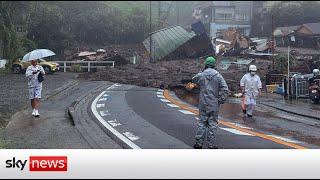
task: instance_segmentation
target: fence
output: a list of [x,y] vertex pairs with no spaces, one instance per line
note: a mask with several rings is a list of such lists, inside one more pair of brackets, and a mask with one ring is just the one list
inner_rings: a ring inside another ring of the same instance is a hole
[[279,84],[279,85],[283,83],[283,79],[286,78],[286,75],[282,74],[270,74],[268,75],[267,76],[267,85],[278,84]]
[[[306,74],[304,75],[296,73],[292,73],[290,74],[289,91],[289,96],[297,99],[298,98],[305,98],[309,97],[309,81],[308,81],[312,76],[312,74]],[[268,84],[272,85],[273,84],[281,85],[284,89],[284,93],[287,94],[286,86],[287,87],[288,86],[286,82],[287,82],[287,75],[281,74],[270,74],[269,77],[267,85]]]
[[312,77],[312,74],[308,74],[304,75],[298,74],[300,75],[294,75],[291,81],[291,93],[293,97],[298,98],[304,98],[309,97],[309,83],[308,79]]
[[66,72],[68,67],[70,70],[72,66],[72,64],[75,64],[80,65],[81,68],[86,68],[88,71],[89,72],[94,68],[102,68],[109,67],[111,66],[107,64],[112,64],[112,68],[114,68],[115,64],[115,61],[54,61],[60,64],[60,68],[63,68],[63,72]]

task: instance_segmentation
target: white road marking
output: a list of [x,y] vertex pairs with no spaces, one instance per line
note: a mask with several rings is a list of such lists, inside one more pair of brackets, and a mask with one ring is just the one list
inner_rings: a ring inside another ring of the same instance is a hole
[[195,115],[195,114],[189,111],[183,110],[178,110],[181,112],[185,114]]
[[162,95],[157,95],[158,98],[166,98]]
[[220,129],[230,132],[234,134],[241,135],[250,136],[254,136],[254,135],[243,132],[232,128],[220,128]]
[[174,104],[167,104],[168,106],[177,108],[180,107]]
[[157,95],[163,95],[163,92],[156,92]]
[[164,90],[160,89],[158,89],[158,92],[164,92]]
[[96,98],[91,105],[91,109],[93,113],[100,123],[112,133],[117,137],[123,142],[133,149],[141,149],[140,147],[135,144],[122,134],[120,133],[106,122],[99,114],[97,111],[96,106],[99,98],[100,98],[107,92],[105,91],[104,91],[97,97]]
[[99,101],[106,101],[108,99],[106,98],[100,98]]
[[239,127],[242,128],[247,129],[251,129],[252,130],[254,128],[247,127],[240,124],[236,123],[229,122],[229,123]]
[[276,138],[290,143],[298,143],[298,144],[302,142],[294,140],[279,136],[275,135],[267,135],[267,136]]
[[196,120],[201,120],[197,117],[195,117]]
[[108,94],[104,94],[103,97],[108,97],[109,95]]
[[114,127],[122,125],[121,123],[120,123],[115,119],[113,120],[108,121],[109,125],[110,124]]
[[105,107],[105,104],[96,104],[97,109],[98,108]]
[[159,99],[163,102],[171,102],[169,100],[165,99]]
[[132,141],[135,141],[139,139],[139,137],[134,135],[134,134],[130,132],[127,132],[123,133],[123,134]]
[[100,111],[100,115],[102,116],[106,116],[111,115],[108,110],[104,111]]

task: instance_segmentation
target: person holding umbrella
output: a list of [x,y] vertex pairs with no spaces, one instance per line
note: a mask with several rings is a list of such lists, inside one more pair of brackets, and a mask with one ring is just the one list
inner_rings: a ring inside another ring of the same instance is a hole
[[39,82],[39,75],[41,78],[41,75],[45,75],[45,71],[44,71],[43,67],[37,64],[37,60],[31,60],[31,65],[27,68],[26,72],[26,76],[28,79],[29,97],[29,98],[31,101],[31,105],[33,110],[32,115],[36,117],[38,117],[40,116],[39,111],[41,95],[42,87],[42,83],[41,79]]
[[27,54],[23,57],[22,61],[26,62],[27,61],[31,61],[31,65],[27,68],[26,72],[26,76],[28,80],[29,98],[31,101],[31,105],[33,110],[32,115],[39,118],[40,114],[39,113],[40,103],[42,88],[43,75],[45,75],[45,72],[42,66],[38,65],[38,60],[42,58],[52,56],[56,54],[51,51],[46,49],[38,49],[33,51],[32,51]]

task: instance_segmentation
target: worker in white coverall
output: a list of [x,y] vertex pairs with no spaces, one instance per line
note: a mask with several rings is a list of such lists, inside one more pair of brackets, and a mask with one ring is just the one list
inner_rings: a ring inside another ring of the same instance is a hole
[[254,65],[250,65],[249,68],[249,73],[245,74],[242,78],[240,82],[240,86],[242,90],[244,97],[243,101],[244,105],[243,109],[243,113],[247,114],[248,117],[252,117],[253,116],[253,112],[256,104],[256,100],[261,94],[262,84],[260,78],[256,73],[257,71],[257,67]]

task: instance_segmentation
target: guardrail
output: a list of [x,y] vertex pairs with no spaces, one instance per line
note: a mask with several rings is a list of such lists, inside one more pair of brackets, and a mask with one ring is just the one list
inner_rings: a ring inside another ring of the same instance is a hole
[[54,61],[60,64],[60,68],[63,68],[63,72],[66,72],[67,68],[71,69],[72,64],[80,64],[80,67],[83,68],[87,68],[88,70],[88,72],[90,72],[92,68],[101,68],[108,67],[108,65],[100,65],[103,64],[112,64],[112,68],[114,68],[115,64],[115,61]]

